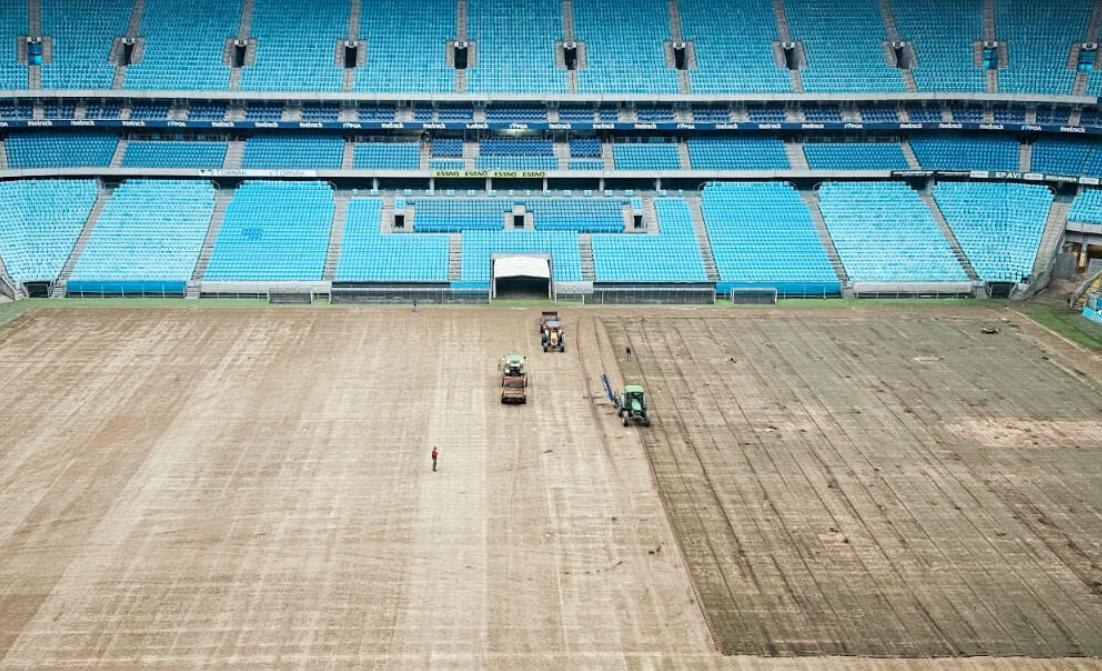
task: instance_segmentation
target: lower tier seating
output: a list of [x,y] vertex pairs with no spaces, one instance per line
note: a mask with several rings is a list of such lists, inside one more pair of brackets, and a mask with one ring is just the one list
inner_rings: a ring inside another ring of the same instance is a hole
[[349,206],[335,279],[340,282],[445,282],[448,278],[448,263],[449,243],[448,236],[437,234],[384,234],[380,233],[381,199],[354,199]]
[[707,278],[693,227],[689,208],[684,200],[673,198],[660,198],[655,201],[659,230],[658,234],[598,234],[592,236],[595,277],[598,282],[706,282]]
[[25,180],[0,182],[0,255],[10,276],[18,283],[36,281],[51,282],[57,279],[97,199],[97,185],[95,180]]

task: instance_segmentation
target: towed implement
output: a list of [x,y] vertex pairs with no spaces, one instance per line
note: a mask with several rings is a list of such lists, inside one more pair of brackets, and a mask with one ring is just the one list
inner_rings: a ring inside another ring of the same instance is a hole
[[520,355],[508,354],[503,356],[499,365],[501,376],[501,404],[526,404],[527,400],[528,375],[526,367],[526,358]]
[[639,385],[626,385],[623,392],[618,394],[613,390],[607,375],[603,375],[602,380],[606,394],[617,410],[617,414],[622,420],[624,426],[635,424],[650,426],[650,420],[647,407],[644,388]]

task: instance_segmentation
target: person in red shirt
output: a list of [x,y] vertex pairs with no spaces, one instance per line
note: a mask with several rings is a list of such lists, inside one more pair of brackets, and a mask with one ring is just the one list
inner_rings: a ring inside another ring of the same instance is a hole
[[437,447],[434,446],[431,453],[432,465],[432,469],[435,473],[437,471],[438,453]]

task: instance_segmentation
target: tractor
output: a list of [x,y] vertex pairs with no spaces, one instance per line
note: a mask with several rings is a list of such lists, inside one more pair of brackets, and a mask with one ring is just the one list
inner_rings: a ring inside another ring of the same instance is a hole
[[557,350],[560,352],[565,352],[566,333],[556,311],[545,311],[541,313],[538,323],[538,332],[540,336],[542,349],[545,352]]
[[501,374],[501,403],[506,404],[527,404],[527,398],[528,376],[526,366],[526,358],[520,355],[511,354],[502,356],[499,366]]
[[639,385],[626,385],[622,394],[614,392],[606,374],[602,379],[608,398],[616,408],[618,416],[622,419],[623,425],[639,424],[643,426],[650,426],[650,419],[648,413],[644,388]]

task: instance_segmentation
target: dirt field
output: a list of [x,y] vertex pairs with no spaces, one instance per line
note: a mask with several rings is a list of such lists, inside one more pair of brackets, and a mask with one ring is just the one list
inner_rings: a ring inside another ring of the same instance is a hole
[[1102,389],[1092,357],[1062,358],[1069,352],[1041,349],[1033,338],[1039,329],[1000,323],[1001,334],[984,336],[980,318],[923,312],[777,313],[765,317],[681,318],[676,316],[604,320],[617,350],[630,343],[636,353],[624,373],[647,384],[659,419],[653,430],[641,433],[714,631],[727,653],[758,654],[916,656],[973,655],[1102,656]]
[[[328,309],[63,309],[32,310],[0,330],[0,669],[97,668],[885,669],[1098,668],[1095,660],[909,660],[722,657],[715,647],[742,654],[1022,654],[1052,657],[1101,653],[1102,599],[1097,585],[1102,533],[1102,469],[1097,431],[1102,401],[1093,384],[1013,332],[982,338],[968,320],[831,317],[827,314],[675,313],[643,321],[631,310],[567,314],[572,339],[566,355],[538,353],[533,311]],[[629,378],[640,363],[657,412],[651,431],[623,429],[598,393],[600,371],[616,372],[628,337],[639,355],[622,367]],[[515,349],[532,356],[533,394],[529,406],[501,407],[494,368],[499,355]],[[431,446],[441,447],[441,471],[430,469]]]

